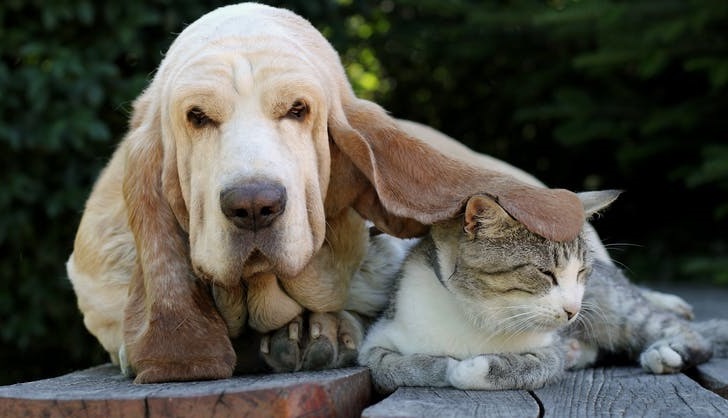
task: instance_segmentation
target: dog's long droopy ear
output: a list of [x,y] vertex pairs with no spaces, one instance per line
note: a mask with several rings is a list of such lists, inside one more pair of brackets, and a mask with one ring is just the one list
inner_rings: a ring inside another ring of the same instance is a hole
[[507,212],[533,232],[555,241],[571,240],[577,236],[585,221],[583,207],[575,193],[561,189],[550,189],[531,186],[504,174],[448,157],[405,133],[382,108],[366,100],[357,99],[343,106],[344,116],[333,113],[329,120],[329,132],[336,146],[368,180],[368,187],[363,188],[352,206],[363,216],[371,220],[383,231],[399,236],[411,236],[422,232],[422,226],[453,217],[459,213],[468,197],[477,194],[486,194],[494,197]]
[[[184,201],[181,189],[177,163],[176,152],[174,141],[168,141],[167,147],[163,149],[162,173],[161,177],[163,193],[177,219],[180,226],[186,231],[188,231],[189,225],[189,216],[186,205]],[[154,113],[152,94],[147,92],[138,97],[134,103],[134,110],[131,116],[129,127],[130,133],[135,132],[143,128],[149,129],[149,126],[144,126],[147,121],[158,117]]]
[[192,272],[186,235],[171,207],[179,202],[169,202],[163,190],[163,183],[173,181],[173,176],[163,179],[164,152],[159,117],[159,99],[153,90],[147,90],[137,101],[129,132],[122,145],[126,154],[126,164],[123,185],[124,200],[127,208],[129,225],[135,240],[137,264],[131,279],[127,304],[125,308],[123,328],[125,349],[130,368],[137,374],[136,382],[158,382],[162,381],[225,378],[231,376],[235,360],[235,355],[228,337],[226,325],[218,313],[205,286],[197,280]]

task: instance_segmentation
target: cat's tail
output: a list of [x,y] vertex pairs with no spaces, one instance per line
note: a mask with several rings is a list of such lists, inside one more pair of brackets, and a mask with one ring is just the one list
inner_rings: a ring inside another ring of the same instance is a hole
[[728,320],[724,319],[711,319],[709,320],[693,322],[693,325],[700,334],[710,341],[713,347],[713,356],[719,358],[728,358]]

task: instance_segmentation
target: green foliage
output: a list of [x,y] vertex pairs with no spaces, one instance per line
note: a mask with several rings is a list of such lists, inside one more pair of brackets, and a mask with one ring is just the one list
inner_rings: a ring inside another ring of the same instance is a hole
[[[396,116],[425,122],[478,149],[522,167],[552,185],[578,190],[608,187],[628,190],[597,225],[618,260],[626,263],[634,280],[658,279],[705,280],[727,284],[728,242],[718,231],[728,231],[728,122],[722,111],[728,108],[728,41],[723,23],[728,19],[728,3],[721,0],[551,0],[547,1],[389,0],[271,1],[270,5],[289,7],[313,22],[337,47],[357,94],[378,101]],[[0,384],[43,377],[106,361],[97,343],[84,329],[64,267],[89,189],[125,130],[130,104],[148,81],[175,35],[188,23],[224,2],[209,0],[152,0],[102,4],[85,0],[27,1],[7,0],[0,10],[0,158],[3,168],[0,192],[0,307]]]

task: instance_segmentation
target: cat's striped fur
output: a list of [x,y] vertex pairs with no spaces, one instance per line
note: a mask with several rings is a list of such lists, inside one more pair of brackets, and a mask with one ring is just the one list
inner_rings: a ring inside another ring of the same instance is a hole
[[[475,196],[468,201],[462,218],[435,225],[406,258],[396,280],[396,289],[387,309],[367,333],[359,354],[359,363],[370,367],[375,385],[380,392],[390,392],[400,386],[452,386],[464,389],[533,389],[559,379],[566,368],[591,366],[606,353],[640,361],[645,368],[656,373],[674,372],[709,359],[714,345],[725,350],[728,339],[728,322],[722,321],[700,324],[691,323],[675,311],[685,311],[684,303],[669,310],[674,304],[658,293],[642,290],[628,281],[616,266],[593,260],[583,236],[566,243],[552,242],[529,232],[487,196]],[[606,191],[580,194],[587,213],[594,213],[613,201],[619,193]],[[709,328],[716,341],[710,341],[700,333],[700,327]]]

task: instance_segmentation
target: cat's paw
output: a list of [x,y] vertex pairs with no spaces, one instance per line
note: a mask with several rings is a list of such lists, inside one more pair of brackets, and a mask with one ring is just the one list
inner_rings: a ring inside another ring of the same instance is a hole
[[462,360],[449,359],[447,369],[447,377],[449,384],[456,388],[465,390],[470,389],[493,389],[490,385],[487,377],[490,371],[490,362],[487,356],[481,355]]
[[587,368],[595,363],[598,355],[598,349],[592,345],[573,338],[570,338],[564,341],[565,359],[565,368],[571,370]]
[[640,356],[640,362],[643,368],[657,374],[675,373],[697,365],[709,360],[713,354],[712,346],[709,341],[699,334],[690,329],[683,329],[680,334],[655,342],[642,352]]
[[299,316],[286,326],[272,333],[266,335],[261,339],[260,350],[261,355],[267,364],[276,372],[286,372],[304,370],[320,370],[355,365],[359,347],[362,341],[364,333],[364,327],[357,317],[345,311],[331,313],[311,313],[304,318]]
[[683,358],[680,354],[667,344],[662,344],[658,343],[651,346],[640,355],[640,365],[646,370],[656,374],[662,374],[675,373],[681,371],[684,366]]

